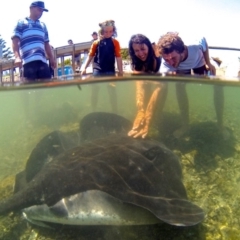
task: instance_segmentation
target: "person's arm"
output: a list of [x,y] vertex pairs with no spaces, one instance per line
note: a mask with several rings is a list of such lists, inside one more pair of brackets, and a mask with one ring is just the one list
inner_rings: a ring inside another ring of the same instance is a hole
[[119,75],[122,76],[123,74],[122,60],[122,58],[120,57],[116,57],[118,72],[119,70]]
[[140,111],[144,111],[144,105],[145,91],[144,87],[145,83],[142,81],[137,81],[136,84],[136,100],[137,110]]
[[56,67],[56,62],[53,55],[51,47],[49,43],[50,42],[45,42],[45,51],[49,59],[49,61],[51,65],[51,66],[54,70]]
[[153,115],[156,108],[156,103],[160,93],[161,89],[162,86],[160,84],[160,86],[156,88],[152,94],[151,98],[150,98],[145,114],[145,122],[142,131],[141,130],[139,134],[135,135],[135,137],[142,136],[140,137],[145,138],[147,136],[149,129],[150,124],[152,120]]
[[45,52],[47,55],[48,56],[51,67],[54,69],[57,67],[56,61],[53,55],[53,53],[51,45],[49,43],[50,39],[49,41],[49,36],[47,28],[45,24],[43,23],[41,23],[45,34],[44,35],[44,46]]
[[115,39],[113,39],[114,46],[114,50],[117,63],[117,67],[119,72],[119,75],[122,76],[123,74],[123,68],[122,63],[121,50],[119,42]]
[[211,64],[209,55],[209,51],[208,44],[204,36],[200,41],[200,43],[203,49],[203,53],[204,57],[207,67],[212,75],[215,75],[216,74],[216,70],[214,65]]
[[81,74],[83,75],[87,74],[86,73],[87,68],[91,62],[93,58],[93,56],[88,56],[86,60],[86,61],[85,65]]
[[[132,130],[131,129],[128,133],[128,136],[132,136],[134,138],[140,137],[144,138],[147,136],[154,111],[156,107],[157,100],[159,97],[161,90],[162,92],[163,87],[164,86],[160,84],[160,85],[156,87],[156,88],[152,94],[147,107],[145,113],[143,108],[141,108],[141,103],[139,106],[137,115],[134,122]],[[141,93],[141,89],[139,84],[139,89]],[[140,96],[139,96],[140,98],[142,97]]]
[[[132,130],[129,131],[128,136],[133,136],[134,138],[136,134],[140,132],[139,130],[143,124],[144,122],[145,113],[144,106],[144,100],[145,94],[144,83],[145,85],[144,81],[137,81],[136,84],[136,98],[137,114],[134,121],[133,125]],[[136,73],[135,71],[134,73]]]
[[19,50],[20,39],[17,37],[13,37],[12,40],[12,47],[15,58],[15,63],[17,63],[19,67],[22,67],[22,61]]
[[142,124],[143,126],[145,114],[144,105],[144,101],[145,93],[144,84],[146,84],[142,81],[137,81],[136,84],[136,98],[137,114],[134,121],[133,126],[131,131],[129,131],[128,136],[134,136],[135,138],[136,133],[140,133],[138,132],[141,127]]
[[86,73],[87,68],[91,62],[96,53],[97,47],[99,43],[99,41],[97,40],[93,42],[90,49],[89,54],[86,60],[86,62],[83,68],[83,72],[82,70],[81,75],[85,75]]
[[20,53],[20,41],[22,34],[22,26],[21,21],[18,21],[18,22],[13,31],[13,34],[11,38],[12,40],[12,45],[13,53],[15,57],[15,62],[18,66],[20,69],[22,66],[22,61]]
[[209,71],[210,71],[211,75],[215,75],[216,74],[216,70],[215,66],[211,64],[209,56],[209,51],[208,50],[204,52],[203,51],[204,58],[206,62],[206,65],[208,66],[206,66]]

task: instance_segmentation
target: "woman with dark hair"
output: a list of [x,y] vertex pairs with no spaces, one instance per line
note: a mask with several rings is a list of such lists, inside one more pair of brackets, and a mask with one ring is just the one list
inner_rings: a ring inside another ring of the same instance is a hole
[[[128,134],[129,136],[133,136],[134,138],[139,137],[145,138],[147,136],[149,128],[156,106],[158,106],[158,113],[162,114],[161,113],[166,99],[167,91],[167,85],[162,83],[158,83],[154,85],[155,89],[150,97],[152,84],[142,81],[138,81],[136,85],[136,95],[137,111],[137,115],[134,122],[132,130]],[[153,74],[158,72],[160,68],[161,62],[161,57],[155,53],[155,49],[153,45],[147,37],[141,34],[137,34],[132,36],[129,42],[129,53],[131,60],[131,64],[133,73],[139,74],[143,73],[148,74]]]
[[158,72],[158,71],[160,67],[161,59],[160,57],[156,57],[152,44],[149,39],[145,36],[141,34],[137,34],[132,36],[129,42],[129,54],[131,58],[132,69],[135,71],[138,71],[147,73]]

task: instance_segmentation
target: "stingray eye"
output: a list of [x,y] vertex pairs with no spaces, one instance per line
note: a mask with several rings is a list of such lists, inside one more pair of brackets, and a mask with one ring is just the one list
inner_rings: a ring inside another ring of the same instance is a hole
[[154,147],[150,149],[143,153],[144,156],[148,159],[152,161],[155,159],[159,151],[159,148],[158,147]]

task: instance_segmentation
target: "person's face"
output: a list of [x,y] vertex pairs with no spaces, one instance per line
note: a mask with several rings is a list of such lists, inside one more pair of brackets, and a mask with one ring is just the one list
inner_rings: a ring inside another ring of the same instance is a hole
[[174,51],[168,54],[162,54],[163,59],[171,66],[175,68],[177,68],[179,65],[181,61],[181,54],[177,52],[174,49]]
[[69,45],[73,45],[73,42],[72,41],[68,41],[68,43]]
[[37,20],[38,19],[40,19],[43,13],[43,9],[38,7],[31,7],[30,9],[30,13],[31,17]]
[[98,39],[98,35],[97,34],[93,34],[92,36],[94,40],[97,40]]
[[134,52],[136,56],[137,57],[142,61],[146,61],[147,57],[148,57],[149,49],[147,45],[145,44],[139,44],[133,43],[132,47],[133,47]]
[[102,34],[104,38],[109,38],[113,36],[113,26],[106,26],[104,27],[102,32],[104,33]]

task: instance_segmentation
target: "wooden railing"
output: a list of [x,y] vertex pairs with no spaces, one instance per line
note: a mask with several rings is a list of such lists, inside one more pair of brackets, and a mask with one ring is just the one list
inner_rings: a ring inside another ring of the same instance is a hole
[[[60,59],[60,63],[62,71],[60,72],[64,73],[64,58],[69,56],[72,57],[72,69],[75,69],[75,60],[74,62],[75,57],[73,57],[77,54],[86,54],[90,51],[89,50],[92,43],[90,40],[90,42],[76,43],[78,44],[68,45],[64,46],[55,48],[54,51],[54,56],[57,60],[58,63]],[[0,81],[2,82],[3,77],[2,72],[8,70],[10,71],[10,81],[13,82],[15,81],[14,76],[14,71],[17,67],[15,63],[14,65],[14,60],[6,60],[8,61],[4,61],[0,62]],[[224,50],[236,51],[240,51],[240,49],[238,48],[221,47],[209,46],[209,49]],[[55,71],[55,76],[58,77],[58,72],[56,68]]]
[[[59,47],[54,49],[54,54],[56,59],[60,59],[61,67],[62,71],[60,72],[64,73],[64,57],[71,56],[72,58],[72,69],[75,69],[75,63],[74,58],[75,60],[75,55],[80,54],[88,54],[89,50],[91,46],[92,42],[90,41],[91,42],[86,42],[70,45]],[[58,73],[56,68],[54,76],[58,76]],[[81,57],[80,55],[80,59],[81,61]]]
[[240,51],[240,49],[238,48],[233,48],[225,47],[221,47],[209,46],[209,49],[222,50],[238,51]]
[[[75,60],[74,62],[75,57],[73,57],[77,54],[87,54],[89,51],[92,42],[82,42],[84,43],[79,43],[71,45],[61,46],[63,47],[58,47],[54,49],[54,57],[56,58],[57,62],[57,64],[60,60],[60,65],[62,69],[62,73],[64,73],[64,58],[67,57],[72,57],[72,68],[75,69]],[[19,67],[14,63],[14,59],[10,60],[0,61],[0,80],[2,83],[3,77],[2,72],[8,70],[10,71],[10,82],[12,82],[16,81],[14,71]],[[58,77],[58,72],[56,68],[55,71],[55,76]]]

